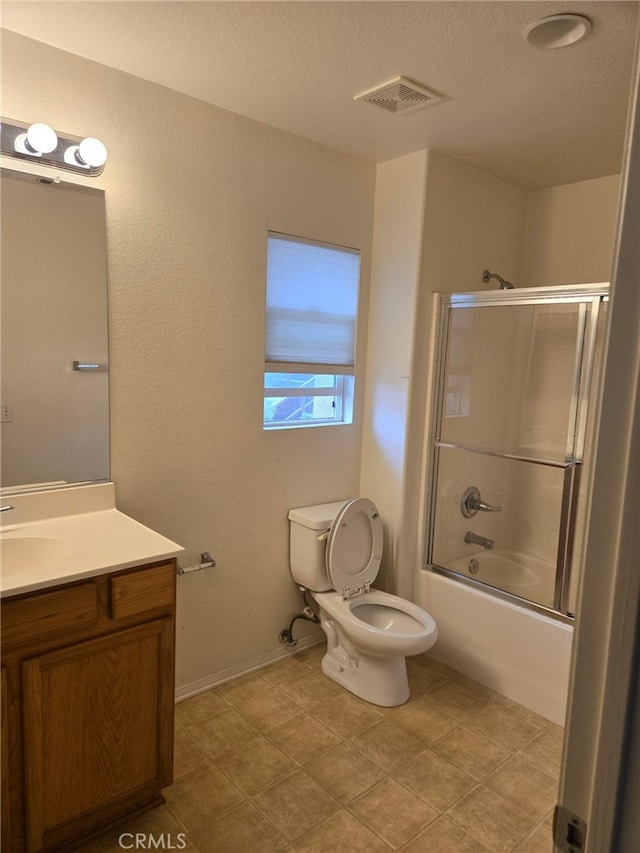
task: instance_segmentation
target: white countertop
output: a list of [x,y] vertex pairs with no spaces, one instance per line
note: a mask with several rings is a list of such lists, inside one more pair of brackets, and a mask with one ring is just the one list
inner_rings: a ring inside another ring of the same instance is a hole
[[112,482],[15,496],[7,495],[2,498],[2,505],[12,504],[15,508],[2,514],[0,533],[0,549],[7,540],[27,539],[26,546],[39,545],[44,558],[17,560],[6,545],[6,558],[0,564],[0,597],[7,597],[109,572],[175,557],[185,551],[182,547],[119,511],[115,506],[115,492]]

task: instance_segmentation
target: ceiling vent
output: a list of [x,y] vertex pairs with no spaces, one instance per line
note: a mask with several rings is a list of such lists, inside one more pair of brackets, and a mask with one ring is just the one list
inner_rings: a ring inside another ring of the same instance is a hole
[[440,101],[443,97],[404,77],[397,77],[381,85],[354,96],[353,100],[361,100],[378,106],[395,114],[406,113]]

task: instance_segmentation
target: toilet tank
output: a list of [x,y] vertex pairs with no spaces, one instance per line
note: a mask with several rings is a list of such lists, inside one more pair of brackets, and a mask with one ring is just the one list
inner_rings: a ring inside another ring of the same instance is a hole
[[326,537],[337,514],[347,501],[343,500],[335,502],[299,508],[290,510],[288,516],[290,524],[290,566],[293,579],[299,584],[310,590],[318,592],[326,591],[332,588],[331,583],[327,575],[325,563]]

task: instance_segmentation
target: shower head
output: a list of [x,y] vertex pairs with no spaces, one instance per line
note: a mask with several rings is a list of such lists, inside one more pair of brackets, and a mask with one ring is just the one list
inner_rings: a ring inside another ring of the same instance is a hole
[[488,283],[492,278],[495,279],[499,282],[500,288],[498,289],[514,289],[514,285],[510,281],[506,280],[496,273],[492,273],[488,270],[484,270],[482,275],[482,279],[484,283]]

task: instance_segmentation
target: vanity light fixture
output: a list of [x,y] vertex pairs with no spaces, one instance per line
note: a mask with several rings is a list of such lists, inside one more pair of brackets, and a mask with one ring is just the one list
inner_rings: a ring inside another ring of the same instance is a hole
[[24,161],[37,160],[39,164],[96,177],[103,171],[107,156],[107,149],[102,142],[94,137],[85,138],[56,133],[50,126],[42,123],[27,125],[11,119],[1,118],[0,124],[1,155],[18,158]]

